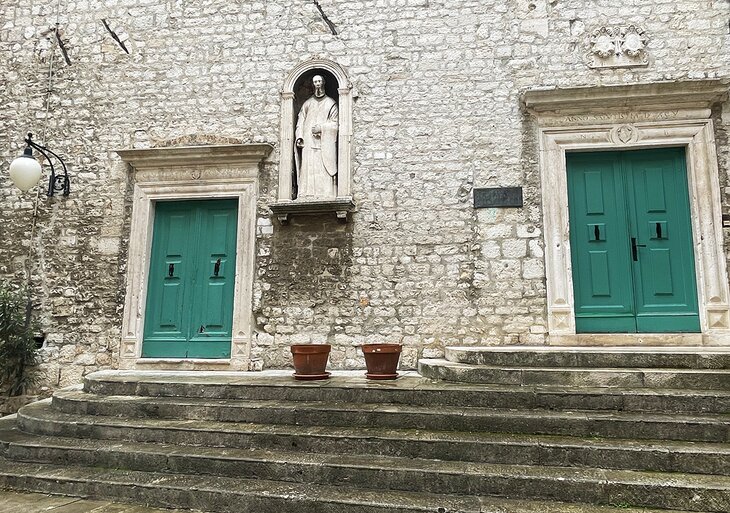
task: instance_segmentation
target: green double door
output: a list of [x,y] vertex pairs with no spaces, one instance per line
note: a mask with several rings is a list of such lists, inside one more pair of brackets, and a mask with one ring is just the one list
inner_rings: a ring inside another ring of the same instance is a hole
[[662,149],[619,152],[568,153],[567,156],[571,252],[575,302],[576,329],[578,333],[700,332],[685,155],[683,147]]
[[237,215],[238,207],[237,200],[212,200],[208,201],[188,201],[160,202],[156,204],[149,272],[142,357],[211,358],[225,358],[230,357],[235,273]]

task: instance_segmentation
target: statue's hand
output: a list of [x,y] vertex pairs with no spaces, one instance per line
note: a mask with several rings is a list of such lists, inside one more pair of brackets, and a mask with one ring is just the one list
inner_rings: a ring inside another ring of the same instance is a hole
[[304,146],[304,142],[302,138],[298,138],[297,140],[296,138],[296,143],[295,143],[297,148],[303,148]]
[[320,125],[314,125],[312,128],[312,134],[316,136],[322,135],[321,134],[321,129]]

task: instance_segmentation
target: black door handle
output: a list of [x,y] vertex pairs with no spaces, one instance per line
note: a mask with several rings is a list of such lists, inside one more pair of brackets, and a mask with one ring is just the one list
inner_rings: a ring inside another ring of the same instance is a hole
[[646,245],[644,244],[637,244],[637,240],[635,237],[631,237],[632,255],[633,262],[634,261],[638,261],[638,247],[646,247]]
[[174,267],[175,267],[174,263],[170,263],[168,269],[168,275],[169,277],[173,277],[174,275]]
[[220,269],[221,263],[221,258],[218,258],[214,266],[214,276],[217,277],[218,277]]
[[658,239],[662,239],[662,229],[661,224],[662,223],[658,222],[656,224],[656,234]]

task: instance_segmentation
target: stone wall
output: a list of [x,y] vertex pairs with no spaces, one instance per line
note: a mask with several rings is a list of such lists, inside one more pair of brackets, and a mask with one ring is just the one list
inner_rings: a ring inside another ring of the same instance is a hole
[[[132,0],[97,2],[62,0],[57,3],[21,0],[0,5],[0,72],[6,83],[0,94],[0,169],[22,151],[22,137],[27,130],[67,159],[73,177],[71,197],[47,199],[17,192],[2,173],[0,186],[0,276],[22,282],[26,265],[31,265],[33,287],[47,335],[45,365],[50,387],[75,383],[88,371],[117,365],[132,184],[114,149],[215,141],[268,142],[276,147],[262,169],[259,193],[256,278],[254,286],[255,345],[252,354],[268,367],[288,365],[291,342],[332,342],[334,367],[361,367],[357,344],[380,341],[405,343],[403,364],[414,367],[418,356],[439,356],[445,344],[542,344],[546,335],[543,246],[535,129],[519,100],[526,89],[730,77],[730,4],[725,0],[486,0],[458,1],[437,0],[203,1]],[[280,89],[288,72],[300,62],[317,57],[333,60],[346,68],[355,89],[353,194],[359,209],[345,226],[327,217],[295,218],[289,226],[279,226],[266,206],[277,197]],[[648,34],[649,64],[645,67],[600,70],[587,67],[590,33],[601,25],[640,25]],[[521,209],[474,209],[470,193],[473,186],[523,186],[526,205]],[[724,207],[729,208],[730,106],[715,113]],[[38,206],[37,229],[31,238],[34,206]]]

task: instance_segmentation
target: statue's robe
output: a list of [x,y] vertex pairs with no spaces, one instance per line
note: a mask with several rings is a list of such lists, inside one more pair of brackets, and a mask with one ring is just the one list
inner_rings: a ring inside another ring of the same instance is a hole
[[[304,143],[301,153],[301,160],[296,157],[297,168],[298,198],[335,198],[337,194],[336,178],[337,174],[337,144],[338,122],[338,106],[332,98],[325,96],[319,98],[312,96],[303,105],[299,113],[295,133],[295,140],[302,139]],[[312,128],[318,124],[322,130],[320,136],[315,136],[312,132]],[[295,152],[299,151],[295,144]]]

